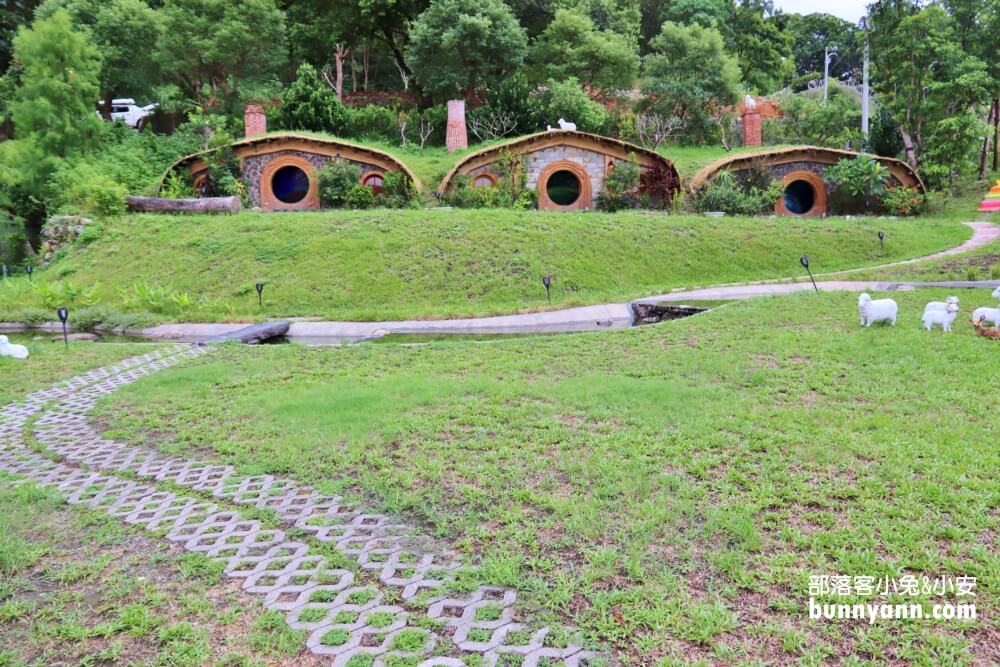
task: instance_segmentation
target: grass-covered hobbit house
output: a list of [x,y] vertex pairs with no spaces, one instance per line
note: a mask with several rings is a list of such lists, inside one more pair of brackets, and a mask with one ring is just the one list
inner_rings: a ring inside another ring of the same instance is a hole
[[[404,172],[416,188],[420,183],[411,171],[395,157],[381,150],[332,138],[290,133],[273,133],[237,141],[220,150],[229,150],[238,162],[246,190],[246,198],[251,206],[267,211],[313,210],[320,208],[318,171],[333,160],[341,160],[356,166],[360,172],[360,184],[379,192],[387,172]],[[163,183],[174,173],[188,179],[196,192],[202,193],[207,179],[212,156],[212,152],[188,156],[180,160],[169,169]]]
[[[779,215],[808,216],[821,216],[836,212],[835,195],[838,187],[827,175],[828,169],[842,160],[854,158],[862,154],[851,151],[811,146],[796,146],[787,148],[757,151],[721,159],[701,169],[690,182],[690,190],[694,195],[722,171],[729,171],[741,182],[777,179],[781,184],[782,194],[775,203],[774,212]],[[888,186],[893,187],[909,187],[925,193],[925,185],[917,173],[906,163],[896,159],[872,155],[888,172]]]
[[463,182],[475,187],[495,187],[502,177],[502,161],[510,155],[522,158],[525,172],[525,187],[537,191],[538,208],[544,210],[592,210],[607,176],[618,164],[634,158],[640,169],[639,190],[653,199],[668,202],[681,188],[680,177],[672,162],[656,152],[608,137],[568,130],[553,130],[523,137],[474,152],[457,163],[448,173],[439,187],[439,193],[445,197]]

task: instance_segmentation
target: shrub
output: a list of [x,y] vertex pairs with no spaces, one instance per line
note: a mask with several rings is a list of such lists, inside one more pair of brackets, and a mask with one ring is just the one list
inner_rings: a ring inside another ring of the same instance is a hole
[[82,163],[67,163],[55,172],[47,187],[49,194],[49,209],[60,213],[77,214],[99,217],[114,217],[126,213],[126,199],[128,192],[124,185],[97,171],[92,165]]
[[754,185],[740,184],[731,172],[721,171],[700,192],[693,202],[695,210],[700,212],[721,211],[733,215],[757,215],[771,208],[781,195],[781,184],[773,179],[764,190]]
[[274,119],[278,127],[290,130],[308,130],[343,135],[348,127],[348,112],[329,85],[320,76],[312,65],[305,63],[298,68],[295,81],[282,93],[281,105],[274,114]]
[[399,143],[399,133],[397,121],[398,117],[398,111],[392,108],[374,105],[367,105],[358,109],[348,110],[347,132],[352,137],[392,143]]
[[784,114],[781,118],[769,119],[763,123],[764,143],[782,143],[805,144],[834,147],[844,147],[850,145],[860,146],[862,137],[859,127],[861,114],[858,102],[835,86],[831,90],[830,100],[826,101],[805,95],[790,95],[781,100],[780,107]]
[[23,257],[26,238],[24,230],[23,221],[0,208],[0,264],[11,266],[21,261]]
[[378,198],[380,204],[389,208],[406,208],[412,206],[416,199],[416,192],[409,177],[404,172],[386,172],[384,176],[382,190]]
[[596,207],[600,210],[611,212],[625,209],[636,208],[640,206],[639,190],[640,178],[640,169],[634,155],[630,153],[628,161],[614,163],[614,167],[605,179],[604,186],[601,192],[597,195]]
[[359,184],[361,173],[358,167],[342,159],[338,159],[330,162],[320,169],[317,174],[319,185],[321,204],[326,207],[340,208],[348,204],[348,195],[353,188]]
[[604,131],[608,116],[603,106],[591,100],[579,84],[575,77],[571,77],[565,81],[559,82],[548,80],[547,89],[542,95],[542,108],[548,124],[555,125],[558,118],[562,118],[576,124],[579,130],[600,133]]
[[868,210],[876,199],[886,192],[886,181],[889,177],[888,171],[877,159],[867,155],[859,155],[855,157],[841,160],[826,171],[826,178],[838,186],[832,197],[834,206],[838,210],[850,211],[855,210]]
[[375,196],[374,191],[370,187],[357,183],[346,193],[345,203],[348,208],[357,209],[367,209],[375,206]]
[[881,199],[884,210],[891,215],[902,216],[910,216],[917,215],[923,212],[926,204],[926,198],[918,189],[903,186],[888,188]]

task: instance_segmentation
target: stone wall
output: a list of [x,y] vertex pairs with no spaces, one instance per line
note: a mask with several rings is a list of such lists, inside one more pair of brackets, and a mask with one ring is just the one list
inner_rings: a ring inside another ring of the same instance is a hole
[[561,147],[557,146],[530,153],[526,156],[526,166],[527,188],[537,189],[538,180],[541,173],[546,167],[554,162],[565,160],[574,162],[582,166],[590,177],[591,184],[592,204],[603,187],[606,167],[606,163],[609,157],[603,153],[572,147]]
[[[253,207],[260,207],[261,175],[266,165],[274,159],[285,156],[294,156],[306,160],[317,171],[330,162],[332,158],[319,154],[300,151],[276,151],[276,152],[244,158],[242,162],[243,178],[247,185],[247,193]],[[384,172],[382,168],[362,162],[351,160],[346,161],[358,167],[362,173],[369,171]]]

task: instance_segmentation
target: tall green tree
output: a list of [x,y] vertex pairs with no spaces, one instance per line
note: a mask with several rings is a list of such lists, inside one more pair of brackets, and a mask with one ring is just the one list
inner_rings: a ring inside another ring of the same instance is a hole
[[550,79],[562,81],[574,76],[587,89],[607,90],[630,88],[638,73],[639,63],[636,44],[625,37],[609,31],[597,30],[589,17],[572,10],[559,10],[552,22],[531,46],[529,58],[530,70],[539,81]]
[[970,132],[984,134],[982,123],[974,114],[976,107],[989,99],[991,82],[984,63],[961,49],[953,19],[939,6],[933,5],[914,13],[907,8],[891,7],[892,12],[886,12],[874,27],[871,41],[879,46],[873,52],[876,74],[874,84],[882,104],[888,108],[902,135],[906,160],[912,167],[920,166],[926,175],[936,178],[951,178],[964,160],[959,157],[964,143],[967,154],[976,148],[965,143]]
[[85,33],[74,28],[70,15],[64,11],[57,11],[48,18],[37,20],[31,27],[20,32],[14,42],[15,54],[23,69],[17,100],[12,106],[12,117],[18,136],[33,143],[46,158],[70,158],[83,153],[100,128],[94,109],[98,93],[101,61],[98,49],[88,42]]
[[160,15],[143,0],[46,0],[37,10],[37,17],[44,18],[60,10],[66,10],[72,17],[75,26],[88,32],[90,41],[99,48],[103,61],[100,80],[103,112],[109,118],[111,100],[118,96],[138,97],[151,95],[160,78],[160,69],[155,50],[150,46],[156,44],[160,35]]
[[712,133],[721,108],[737,102],[740,85],[739,62],[725,51],[722,35],[714,28],[697,25],[685,26],[668,21],[664,23],[659,34],[650,44],[652,51],[645,59],[643,92],[647,96],[640,110],[676,119],[686,127],[688,140],[700,143]]
[[427,92],[440,98],[461,94],[470,97],[489,79],[504,78],[523,63],[527,48],[527,36],[508,6],[500,0],[433,0],[428,8],[412,26],[406,58],[418,81]]
[[241,98],[257,96],[277,79],[287,58],[284,14],[272,0],[165,0],[161,10],[163,25],[155,54],[174,87],[163,95],[174,100],[187,99],[208,110],[235,111]]
[[824,69],[824,49],[828,47],[836,50],[837,56],[830,64],[830,76],[837,78],[854,74],[862,68],[863,44],[858,38],[858,30],[852,23],[826,13],[812,13],[805,15],[793,14],[786,17],[785,30],[791,38],[792,47],[791,51],[797,77],[815,73],[822,73]]
[[774,15],[770,2],[759,0],[742,0],[733,7],[731,15],[725,22],[730,28],[727,34],[727,49],[736,56],[741,69],[742,78],[748,87],[762,94],[769,93],[780,87],[783,82],[795,70],[791,55],[791,38],[782,28]]

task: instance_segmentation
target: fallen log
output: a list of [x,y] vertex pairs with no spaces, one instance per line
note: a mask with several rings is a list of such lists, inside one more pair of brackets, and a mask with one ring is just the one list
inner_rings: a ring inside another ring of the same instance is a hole
[[276,321],[259,324],[251,325],[229,333],[210,337],[199,342],[199,345],[218,343],[234,340],[251,345],[257,344],[272,338],[285,335],[289,329],[290,323],[286,321]]
[[150,197],[128,196],[127,201],[130,210],[141,212],[199,213],[238,213],[242,208],[242,202],[238,196],[179,199]]

